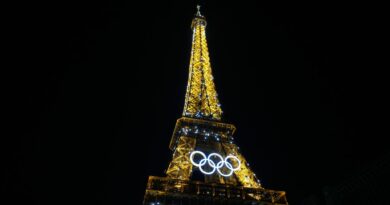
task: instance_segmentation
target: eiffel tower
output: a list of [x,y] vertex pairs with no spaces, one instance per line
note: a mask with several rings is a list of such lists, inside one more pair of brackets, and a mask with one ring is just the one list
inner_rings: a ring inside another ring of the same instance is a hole
[[234,142],[233,135],[236,129],[234,125],[221,122],[222,112],[213,80],[206,38],[206,19],[200,12],[200,5],[190,27],[193,31],[192,47],[189,70],[189,75],[182,118],[178,118],[169,146],[173,153],[172,159],[166,171],[166,177],[149,176],[143,203],[145,205],[201,205],[210,204],[215,205],[224,204],[237,205],[241,204],[260,205],[288,205],[284,191],[276,191],[263,188],[256,176]]

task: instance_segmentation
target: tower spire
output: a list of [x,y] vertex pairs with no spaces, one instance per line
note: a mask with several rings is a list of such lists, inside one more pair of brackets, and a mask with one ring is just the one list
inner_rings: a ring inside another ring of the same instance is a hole
[[200,12],[200,6],[197,4],[197,12],[192,22],[191,27],[193,31],[192,48],[189,69],[189,74],[184,107],[183,116],[193,118],[215,120],[220,120],[222,113],[213,80],[212,72],[209,55],[205,29],[207,23],[205,17]]
[[200,7],[202,6],[198,5],[197,6],[197,11],[196,16],[202,16],[200,12]]

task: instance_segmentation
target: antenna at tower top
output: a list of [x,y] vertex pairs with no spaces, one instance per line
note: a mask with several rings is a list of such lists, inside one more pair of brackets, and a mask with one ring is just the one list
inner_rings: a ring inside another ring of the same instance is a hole
[[197,11],[196,15],[198,16],[202,16],[200,12],[200,7],[202,6],[198,5],[197,6]]

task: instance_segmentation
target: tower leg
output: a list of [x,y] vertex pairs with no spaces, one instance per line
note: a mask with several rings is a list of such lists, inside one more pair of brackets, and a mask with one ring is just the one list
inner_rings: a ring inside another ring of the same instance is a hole
[[244,187],[257,188],[261,188],[261,185],[259,181],[253,172],[249,167],[247,162],[241,153],[239,153],[238,148],[235,144],[233,144],[223,143],[223,147],[226,153],[229,153],[236,156],[240,161],[241,163],[241,168],[237,171],[235,173],[236,176],[241,183]]
[[185,180],[189,180],[189,178],[191,174],[192,169],[192,165],[189,158],[190,153],[194,150],[196,142],[196,138],[181,136],[178,143],[174,153],[173,158],[169,165],[167,170],[166,173],[169,178]]

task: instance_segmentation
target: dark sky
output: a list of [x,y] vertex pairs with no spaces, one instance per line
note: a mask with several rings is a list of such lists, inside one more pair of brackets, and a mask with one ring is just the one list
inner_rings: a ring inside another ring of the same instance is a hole
[[[127,1],[91,1],[80,3],[34,3],[35,7],[17,11],[13,17],[19,23],[14,25],[16,41],[12,51],[18,54],[17,61],[23,64],[12,69],[11,82],[7,87],[11,95],[12,115],[8,120],[16,125],[9,143],[3,145],[11,149],[6,156],[6,172],[2,189],[15,204],[141,204],[148,175],[163,176],[173,153],[167,149],[176,119],[180,117],[183,108],[192,36],[190,24],[195,11],[196,1],[147,1],[137,4]],[[286,190],[289,204],[298,204],[307,196],[318,193],[326,186],[335,186],[390,150],[384,140],[388,135],[382,132],[387,125],[380,118],[384,116],[385,99],[388,94],[384,72],[387,68],[378,64],[384,56],[379,50],[384,43],[382,39],[385,27],[366,5],[320,2],[237,1],[233,4],[222,1],[204,1],[202,11],[208,20],[207,34],[210,54],[216,86],[224,113],[224,121],[237,125],[236,142],[266,189]]]

